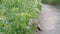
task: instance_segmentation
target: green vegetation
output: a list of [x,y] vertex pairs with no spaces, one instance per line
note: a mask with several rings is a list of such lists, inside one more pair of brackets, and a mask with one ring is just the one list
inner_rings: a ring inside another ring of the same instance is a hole
[[40,5],[41,7],[40,3],[42,2],[39,0],[0,0],[0,32],[3,32],[3,34],[32,34],[34,32],[35,28],[35,26],[30,23],[30,19],[33,19],[37,17],[39,13],[39,12],[41,9]]
[[60,0],[42,0],[43,3],[52,4],[56,5],[60,5]]

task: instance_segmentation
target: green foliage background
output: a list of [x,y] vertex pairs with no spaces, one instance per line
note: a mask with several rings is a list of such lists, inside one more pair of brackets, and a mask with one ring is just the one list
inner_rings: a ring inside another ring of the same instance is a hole
[[[34,32],[35,28],[35,26],[30,23],[30,19],[32,18],[36,18],[37,15],[38,17],[39,12],[41,9],[41,4],[40,6],[41,0],[0,0],[0,32],[3,32],[3,34],[32,34]],[[38,12],[38,10],[39,10],[39,11]]]
[[60,0],[42,0],[43,3],[53,4],[56,5],[60,5]]

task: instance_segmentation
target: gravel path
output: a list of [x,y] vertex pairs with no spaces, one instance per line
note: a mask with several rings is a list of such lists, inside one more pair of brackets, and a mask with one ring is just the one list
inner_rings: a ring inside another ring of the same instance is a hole
[[55,6],[45,4],[44,3],[42,12],[41,17],[40,26],[42,30],[41,32],[37,32],[37,34],[60,34],[60,8],[55,7]]

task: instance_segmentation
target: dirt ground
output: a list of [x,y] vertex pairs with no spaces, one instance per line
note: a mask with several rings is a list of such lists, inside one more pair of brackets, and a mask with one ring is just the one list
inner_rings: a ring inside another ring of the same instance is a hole
[[42,31],[39,31],[35,33],[38,34],[60,34],[60,8],[58,7],[56,7],[52,5],[44,4],[43,7],[41,15],[41,23],[40,21],[41,26],[40,24]]

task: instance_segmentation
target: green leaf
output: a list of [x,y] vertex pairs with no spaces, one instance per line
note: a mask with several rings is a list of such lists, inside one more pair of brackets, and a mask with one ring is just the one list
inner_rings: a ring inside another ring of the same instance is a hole
[[[40,0],[38,1],[38,0],[37,0],[37,2],[36,2],[36,0],[0,0],[0,32],[3,32],[3,34],[31,34],[34,33],[33,31],[34,31],[35,28],[35,26],[34,26],[30,23],[30,19],[35,18],[38,16],[39,13],[38,12],[37,13],[35,8],[39,9],[39,12],[40,12],[41,9],[39,8],[38,7],[41,7],[38,5],[41,2]],[[39,1],[40,1],[40,2]],[[37,2],[38,2],[38,3]],[[38,6],[38,7],[37,7]]]

